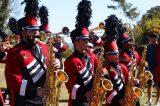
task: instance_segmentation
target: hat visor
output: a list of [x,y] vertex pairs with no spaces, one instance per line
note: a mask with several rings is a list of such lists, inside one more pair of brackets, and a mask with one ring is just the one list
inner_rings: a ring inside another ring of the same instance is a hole
[[134,41],[133,40],[132,38],[129,38],[123,41],[122,42],[122,43],[126,43],[130,41]]
[[117,54],[120,52],[117,50],[112,50],[114,51],[106,52],[106,54],[114,54],[112,55]]
[[81,40],[89,40],[91,38],[88,36],[82,36],[78,38]]
[[46,30],[41,30],[46,33],[50,33],[50,31]]
[[39,26],[26,26],[28,27],[24,27],[24,29],[31,30],[39,30]]

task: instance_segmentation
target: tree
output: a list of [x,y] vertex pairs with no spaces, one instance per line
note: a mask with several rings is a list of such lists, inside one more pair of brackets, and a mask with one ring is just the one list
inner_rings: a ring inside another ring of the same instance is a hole
[[139,15],[139,12],[137,12],[137,7],[131,7],[134,5],[130,3],[128,3],[127,4],[125,0],[110,0],[117,3],[117,7],[116,5],[108,5],[108,8],[110,8],[114,10],[121,9],[126,17],[127,17],[132,20],[136,19]]
[[9,16],[9,12],[10,12],[9,8],[10,4],[10,0],[1,0],[0,3],[0,28],[3,29],[4,29],[4,25],[6,21]]
[[[147,35],[148,31],[153,31],[159,34],[160,34],[160,33],[158,33],[160,30],[160,6],[155,6],[157,7],[154,7],[149,10],[143,15],[141,20],[138,22],[137,27],[136,25],[134,29],[135,29],[139,28],[141,31],[142,32],[138,33],[140,35],[136,35],[138,36],[136,40],[137,42],[145,44],[147,43]],[[137,30],[136,32],[135,30],[135,34],[137,34]],[[155,29],[157,30],[152,30]]]

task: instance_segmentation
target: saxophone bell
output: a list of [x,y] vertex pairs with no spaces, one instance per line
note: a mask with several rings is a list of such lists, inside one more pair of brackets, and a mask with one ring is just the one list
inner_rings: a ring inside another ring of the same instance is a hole
[[103,78],[102,83],[103,88],[107,91],[111,91],[113,89],[113,85],[111,81],[105,78]]
[[67,82],[69,79],[68,75],[63,71],[62,70],[58,70],[57,72],[56,70],[56,77],[58,81],[63,82]]
[[153,78],[153,76],[151,72],[149,71],[145,71],[145,76],[148,80],[152,80]]
[[142,98],[144,95],[143,91],[138,87],[133,87],[133,89],[134,95],[138,98]]

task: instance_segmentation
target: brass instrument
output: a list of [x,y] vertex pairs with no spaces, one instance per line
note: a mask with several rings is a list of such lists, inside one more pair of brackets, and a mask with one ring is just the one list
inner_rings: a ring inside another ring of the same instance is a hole
[[149,71],[145,71],[144,76],[140,78],[141,83],[140,88],[141,86],[142,91],[144,91],[145,86],[148,80],[152,80],[153,78],[153,76],[151,72]]
[[91,97],[89,102],[89,106],[96,106],[101,102],[100,98],[101,100],[100,95],[101,87],[104,87],[105,90],[110,90],[114,87],[113,86],[110,80],[104,79],[103,79],[101,83],[102,71],[104,58],[103,55],[104,49],[105,48],[101,47],[101,51],[98,62],[98,66],[97,66],[95,75],[92,88],[91,91]]
[[146,57],[147,47],[146,45],[143,45],[143,49],[144,48],[142,53],[140,62],[138,71],[137,76],[138,79],[140,79],[140,77],[144,75],[145,71],[145,64],[146,60],[145,62]]
[[48,34],[42,31],[39,32],[40,38],[36,40],[40,40],[38,41],[45,44],[48,42],[48,38],[50,38],[46,35]]
[[49,39],[48,34],[50,35],[50,34],[56,38],[57,36],[62,34],[67,35],[69,35],[70,31],[69,33],[69,28],[67,27],[63,27],[61,32],[55,33],[50,32],[46,33],[42,31],[40,31],[40,41],[46,44],[47,43]]
[[98,27],[93,28],[88,31],[92,32],[90,31],[95,31],[100,30],[105,28],[105,26],[104,22],[100,22],[98,26]]
[[44,86],[50,89],[50,93],[45,97],[44,98],[44,106],[58,106],[59,102],[59,96],[61,84],[64,82],[67,82],[68,80],[68,76],[65,72],[61,70],[57,70],[56,68],[52,66],[52,64],[55,60],[53,46],[52,41],[53,37],[54,36],[50,34],[49,37],[50,37],[49,40],[49,55],[47,68],[46,73],[46,81]]
[[111,91],[113,89],[113,85],[111,81],[105,78],[102,79],[102,84],[103,88],[107,91]]
[[136,64],[133,60],[133,62],[130,69],[128,77],[127,86],[126,85],[125,95],[123,99],[122,106],[135,106],[138,99],[139,98],[143,97],[144,93],[143,92],[140,88],[134,86],[133,82],[134,78],[134,69],[136,65]]
[[140,86],[143,91],[145,86],[147,82],[147,81],[153,79],[153,76],[151,72],[150,71],[146,71],[145,68],[145,64],[146,60],[145,62],[146,57],[147,47],[146,45],[141,46],[144,48],[142,53],[141,58],[140,64],[138,69],[137,78],[140,80],[141,84]]
[[7,41],[1,42],[0,43],[2,45],[8,45],[9,47],[10,48],[11,48],[18,43],[19,43],[19,41],[18,36],[13,34],[14,35],[11,35],[9,36]]

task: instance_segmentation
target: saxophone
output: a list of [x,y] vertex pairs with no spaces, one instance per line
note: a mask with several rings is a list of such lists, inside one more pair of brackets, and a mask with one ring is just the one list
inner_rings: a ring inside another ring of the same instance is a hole
[[136,87],[134,87],[134,85],[132,83],[134,77],[133,73],[134,71],[134,67],[137,66],[135,62],[133,63],[129,72],[129,75],[127,84],[126,88],[125,95],[123,103],[123,106],[135,106],[138,99],[139,98],[143,97],[144,93],[143,94],[144,88],[148,80],[153,78],[152,74],[148,71],[145,71],[145,62],[147,47],[146,45],[141,45],[143,46],[139,46],[144,48],[142,53],[141,58],[140,64],[138,68],[138,72],[136,76],[136,78],[140,80],[141,84],[140,83],[140,88]]
[[58,106],[59,102],[59,97],[61,84],[64,82],[67,82],[68,80],[68,76],[64,71],[60,70],[58,70],[54,67],[52,65],[55,60],[54,52],[53,47],[53,36],[52,34],[48,34],[49,38],[49,42],[48,47],[49,47],[48,49],[49,55],[47,67],[46,74],[46,79],[44,87],[46,87],[50,89],[50,91],[48,95],[44,97],[44,101],[43,102],[44,106]]
[[134,69],[136,65],[135,61],[133,61],[129,72],[127,86],[126,85],[125,95],[122,101],[122,106],[135,106],[138,99],[139,98],[143,97],[144,93],[143,92],[140,88],[134,86],[133,82],[134,76]]
[[92,88],[91,91],[91,97],[89,102],[89,106],[98,106],[99,102],[101,102],[100,97],[100,92],[102,87],[106,90],[112,90],[113,86],[110,80],[106,79],[101,80],[102,74],[103,64],[104,58],[103,54],[104,50],[103,47],[100,47],[101,51],[98,61],[98,66],[97,66],[95,75]]
[[154,79],[153,78],[153,76],[151,72],[150,71],[146,71],[145,68],[145,64],[146,60],[145,62],[146,57],[147,47],[146,45],[143,45],[143,49],[144,47],[142,54],[140,63],[137,75],[137,78],[140,80],[141,84],[140,86],[143,91],[144,91],[144,88],[148,80]]

